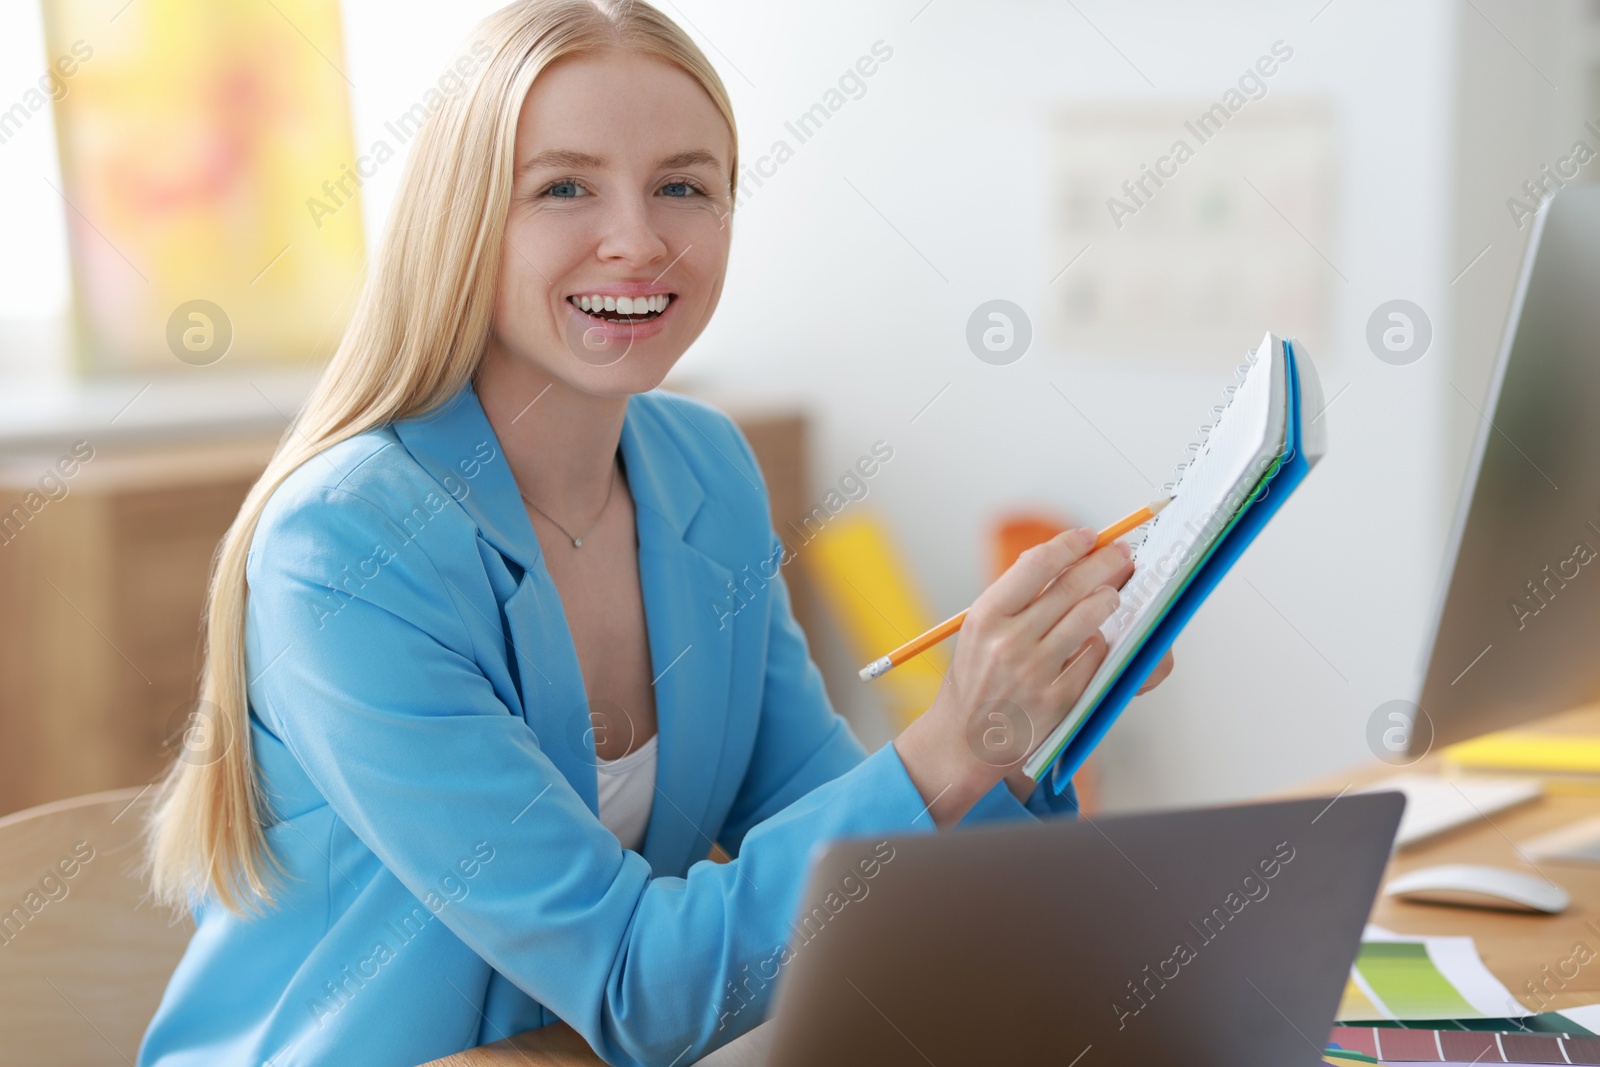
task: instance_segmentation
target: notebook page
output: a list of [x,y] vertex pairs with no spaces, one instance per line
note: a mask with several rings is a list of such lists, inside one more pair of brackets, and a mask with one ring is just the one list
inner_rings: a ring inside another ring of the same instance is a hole
[[1276,465],[1287,435],[1287,372],[1281,347],[1268,333],[1233,398],[1175,486],[1171,503],[1156,517],[1134,555],[1135,572],[1121,590],[1122,604],[1100,629],[1109,644],[1107,656],[1070,712],[1029,758],[1024,768],[1031,777],[1039,776],[1090,713],[1150,631]]

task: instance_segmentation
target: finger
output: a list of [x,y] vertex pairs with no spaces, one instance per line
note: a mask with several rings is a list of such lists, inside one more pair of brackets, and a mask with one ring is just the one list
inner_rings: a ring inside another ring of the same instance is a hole
[[1096,632],[1074,651],[1050,684],[1053,697],[1069,706],[1079,698],[1110,650],[1104,636]]
[[1042,634],[1050,629],[1079,601],[1091,591],[1103,585],[1120,588],[1132,573],[1131,550],[1120,540],[1096,550],[1071,566],[1041,593],[1039,597],[1018,614],[1018,618],[1033,634]]
[[973,606],[974,610],[1006,616],[1014,615],[1028,605],[1052,579],[1087,554],[1098,535],[1095,531],[1086,528],[1066,531],[1023,552],[1011,566],[977,598]]
[[1103,585],[1093,590],[1070,608],[1062,617],[1040,640],[1040,652],[1049,663],[1062,663],[1086,641],[1099,632],[1102,625],[1113,613],[1121,602],[1119,593],[1109,586]]
[[1162,683],[1170,674],[1174,666],[1174,658],[1170,649],[1163,657],[1147,680],[1137,691],[1136,695],[1150,691]]

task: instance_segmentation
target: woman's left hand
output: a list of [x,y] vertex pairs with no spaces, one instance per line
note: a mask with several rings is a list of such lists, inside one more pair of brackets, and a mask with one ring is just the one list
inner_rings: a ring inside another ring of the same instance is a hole
[[1136,695],[1145,693],[1155,688],[1170,675],[1174,665],[1173,653],[1169,650],[1155,668],[1145,683],[1137,691]]
[[[1027,798],[1031,795],[1037,783],[1025,773],[1020,764],[1006,775],[1007,785],[1019,802],[1026,803]],[[1173,653],[1169,650],[1158,663],[1145,683],[1137,691],[1136,695],[1146,693],[1161,684],[1172,672],[1174,665]]]

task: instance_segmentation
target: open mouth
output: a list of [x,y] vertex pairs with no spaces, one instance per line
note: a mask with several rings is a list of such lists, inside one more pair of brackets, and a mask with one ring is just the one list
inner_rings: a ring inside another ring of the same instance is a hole
[[675,294],[664,293],[647,296],[621,297],[598,294],[566,297],[568,302],[593,319],[613,323],[639,324],[651,321],[661,316],[676,298]]

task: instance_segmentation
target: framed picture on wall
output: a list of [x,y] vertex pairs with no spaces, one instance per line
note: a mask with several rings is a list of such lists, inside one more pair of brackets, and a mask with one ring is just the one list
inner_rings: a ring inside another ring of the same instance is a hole
[[1334,288],[1344,283],[1334,263],[1336,148],[1331,106],[1314,98],[1249,100],[1237,93],[1240,106],[1231,111],[1220,102],[1200,100],[1111,102],[1064,107],[1054,116],[1050,180],[1053,199],[1047,242],[1049,262],[1068,265],[1054,279],[1044,333],[1061,351],[1124,362],[1131,360],[1206,369],[1232,368],[1242,343],[1255,340],[1264,327],[1299,337],[1315,351],[1333,352],[1327,339]]
[[271,3],[216,3],[210,0],[43,0],[47,46],[73,279],[76,346],[79,367],[92,374],[140,374],[219,364],[303,366],[326,358],[338,343],[358,289],[365,254],[358,181],[350,181],[355,154],[338,0],[275,0]]

